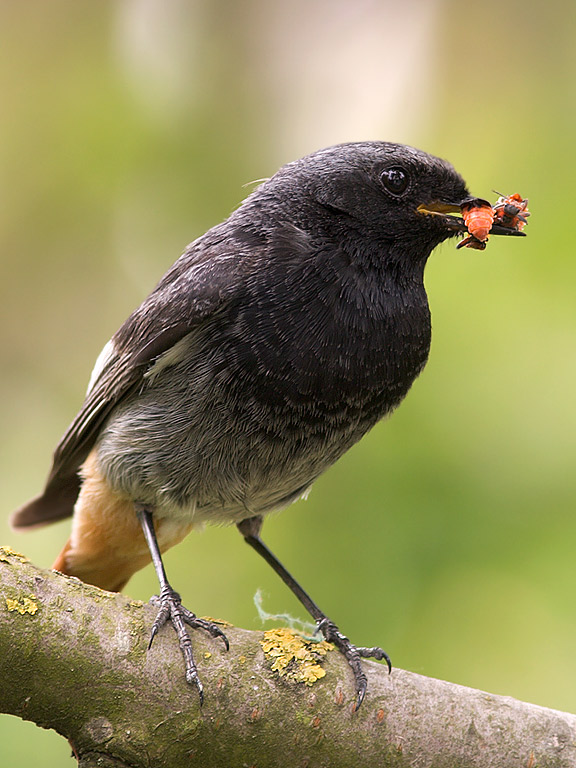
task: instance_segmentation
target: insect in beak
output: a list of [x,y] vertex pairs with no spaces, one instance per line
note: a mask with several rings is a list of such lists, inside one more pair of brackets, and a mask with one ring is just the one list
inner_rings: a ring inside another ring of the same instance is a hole
[[[453,229],[457,232],[468,233],[469,231],[466,219],[470,210],[492,210],[492,206],[488,201],[478,198],[468,197],[457,203],[441,201],[434,201],[419,205],[416,210],[423,215],[432,215],[442,217],[445,225]],[[521,236],[525,236],[525,233],[511,226],[504,226],[498,223],[493,223],[487,234],[494,235]],[[466,218],[461,218],[463,214]]]

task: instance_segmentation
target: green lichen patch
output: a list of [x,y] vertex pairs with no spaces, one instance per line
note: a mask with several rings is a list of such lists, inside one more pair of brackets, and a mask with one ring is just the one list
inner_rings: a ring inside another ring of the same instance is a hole
[[36,601],[36,595],[32,595],[28,596],[23,596],[16,598],[5,597],[5,601],[8,612],[16,612],[22,615],[29,614],[34,615],[38,610],[38,605]]
[[289,628],[279,628],[266,631],[260,642],[266,656],[271,663],[271,669],[277,672],[281,677],[310,686],[325,676],[326,672],[320,663],[328,651],[333,647],[325,641],[317,642],[305,639],[294,630]]

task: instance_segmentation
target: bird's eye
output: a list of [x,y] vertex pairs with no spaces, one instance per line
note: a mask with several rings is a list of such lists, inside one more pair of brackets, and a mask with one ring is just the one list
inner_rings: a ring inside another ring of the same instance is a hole
[[407,189],[409,182],[409,177],[406,171],[400,167],[390,167],[381,172],[380,177],[382,183],[387,192],[395,196],[401,196]]

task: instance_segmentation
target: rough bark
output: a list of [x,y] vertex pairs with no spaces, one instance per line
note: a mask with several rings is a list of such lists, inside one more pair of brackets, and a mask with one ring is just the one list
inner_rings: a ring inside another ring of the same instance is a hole
[[197,691],[184,682],[181,658],[174,633],[165,627],[147,653],[148,636],[155,608],[116,594],[108,593],[53,572],[40,570],[7,548],[0,549],[0,710],[56,730],[69,740],[82,768],[121,768],[197,766],[208,768],[251,766],[338,768],[431,766],[443,768],[576,768],[576,716],[397,670],[389,676],[385,666],[367,660],[368,693],[361,709],[355,713],[350,669],[337,652],[323,652],[323,647],[303,644],[286,632],[273,635],[227,627],[231,648],[226,654],[220,642],[194,631],[193,644],[205,687],[205,706],[200,707]]

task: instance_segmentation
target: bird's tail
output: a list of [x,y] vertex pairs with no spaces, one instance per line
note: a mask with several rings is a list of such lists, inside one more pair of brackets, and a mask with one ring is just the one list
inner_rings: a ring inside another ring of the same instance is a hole
[[72,515],[80,487],[80,477],[76,474],[64,477],[57,476],[49,481],[43,493],[30,501],[14,512],[10,519],[11,526],[17,530],[36,528],[63,519]]

